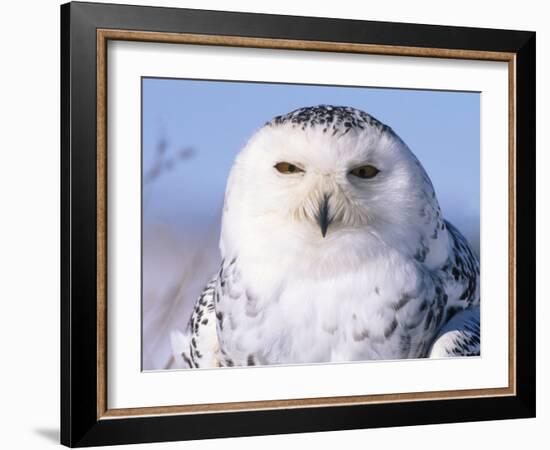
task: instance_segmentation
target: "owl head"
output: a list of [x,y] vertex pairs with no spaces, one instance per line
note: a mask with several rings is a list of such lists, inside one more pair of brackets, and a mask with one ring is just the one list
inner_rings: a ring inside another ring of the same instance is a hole
[[307,252],[324,260],[345,251],[358,257],[366,257],[391,248],[425,260],[428,255],[418,255],[419,247],[435,244],[428,238],[436,233],[444,237],[444,224],[432,184],[421,164],[407,146],[392,129],[365,112],[351,107],[320,105],[302,108],[272,119],[256,132],[235,160],[227,185],[222,232],[222,252],[233,251],[246,245],[273,250],[284,248],[295,257]]

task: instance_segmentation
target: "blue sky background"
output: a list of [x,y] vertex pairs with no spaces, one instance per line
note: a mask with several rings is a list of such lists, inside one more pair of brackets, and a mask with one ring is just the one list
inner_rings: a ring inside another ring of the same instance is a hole
[[[162,79],[143,78],[143,172],[148,173],[158,156],[159,141],[165,141],[166,149],[162,159],[165,163],[161,176],[144,187],[144,232],[149,224],[161,222],[173,226],[180,233],[188,233],[201,224],[210,224],[218,220],[228,173],[235,156],[255,130],[272,117],[305,106],[324,104],[352,106],[366,111],[394,129],[421,161],[433,183],[445,217],[455,224],[473,241],[479,240],[480,176],[480,97],[478,93],[347,87]],[[187,148],[193,148],[192,156],[180,158],[178,153]]]

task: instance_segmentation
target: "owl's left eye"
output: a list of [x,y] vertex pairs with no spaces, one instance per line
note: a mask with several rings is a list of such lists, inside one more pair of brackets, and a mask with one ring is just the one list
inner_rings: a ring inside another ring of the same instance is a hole
[[304,170],[295,165],[291,163],[285,162],[280,162],[276,164],[275,164],[274,168],[281,173],[286,174],[291,174],[295,173],[304,172]]
[[379,172],[379,170],[375,167],[371,165],[365,165],[354,168],[350,172],[350,174],[360,178],[367,179],[374,178]]

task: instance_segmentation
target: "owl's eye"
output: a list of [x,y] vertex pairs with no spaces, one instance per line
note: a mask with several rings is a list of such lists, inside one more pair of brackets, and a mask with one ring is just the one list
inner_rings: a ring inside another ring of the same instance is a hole
[[367,179],[374,178],[379,172],[379,170],[375,167],[371,165],[363,165],[365,166],[360,166],[355,168],[350,171],[350,174],[363,179]]
[[273,167],[276,168],[278,172],[285,174],[291,174],[295,173],[304,172],[304,170],[293,164],[286,162],[279,162]]

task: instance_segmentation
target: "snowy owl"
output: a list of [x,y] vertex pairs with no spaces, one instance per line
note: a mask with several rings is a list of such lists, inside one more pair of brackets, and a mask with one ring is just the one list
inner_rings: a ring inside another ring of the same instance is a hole
[[462,234],[443,217],[431,181],[417,158],[392,129],[361,110],[349,107],[323,105],[303,108],[272,119],[256,132],[236,158],[227,183],[220,241],[222,266],[200,295],[184,332],[172,331],[172,349],[180,367],[208,367],[331,362],[475,355],[480,354],[479,261]]

